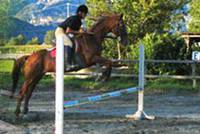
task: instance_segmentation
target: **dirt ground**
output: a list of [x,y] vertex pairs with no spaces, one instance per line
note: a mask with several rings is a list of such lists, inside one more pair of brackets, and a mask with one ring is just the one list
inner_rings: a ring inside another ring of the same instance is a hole
[[[154,115],[157,119],[153,120],[134,121],[130,119],[126,119],[124,115],[135,113],[137,109],[137,102],[136,104],[137,93],[125,96],[90,104],[89,104],[67,109],[67,110],[64,116],[64,132],[67,134],[133,134],[200,134],[200,97],[200,93],[174,92],[166,93],[168,92],[149,92],[145,94],[145,112],[150,115]],[[17,120],[15,119],[13,114],[16,104],[14,99],[10,99],[4,96],[0,96],[0,134],[54,134],[54,108],[55,104],[54,100],[55,96],[54,87],[53,88],[36,90],[33,94],[30,104],[28,117],[21,118]],[[88,91],[80,89],[75,91],[73,89],[65,88],[65,98],[69,100],[93,95],[102,94],[98,91]]]

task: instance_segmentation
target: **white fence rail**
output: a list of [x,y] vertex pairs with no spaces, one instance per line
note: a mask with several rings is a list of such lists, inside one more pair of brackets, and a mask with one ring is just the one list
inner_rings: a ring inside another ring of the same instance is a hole
[[[162,63],[177,64],[190,64],[191,66],[191,75],[166,75],[168,74],[160,75],[162,74],[157,75],[153,74],[149,74],[145,73],[145,78],[167,78],[178,79],[185,80],[183,79],[188,79],[192,80],[192,85],[194,89],[196,87],[197,79],[200,79],[200,75],[198,74],[196,74],[197,68],[195,67],[199,64],[200,64],[199,62],[196,62],[192,60],[145,60],[145,67],[146,67],[147,64],[151,64],[155,63],[158,64]],[[113,72],[111,75],[111,77],[138,77],[138,75],[136,73],[135,75],[131,73],[117,73],[117,70],[123,70],[120,68],[115,68],[114,67]],[[25,54],[0,54],[0,60],[15,60]],[[73,72],[69,73],[65,73],[65,75],[76,75],[91,76],[95,76],[100,75],[100,73],[91,71],[92,72],[77,72],[79,73]],[[112,61],[122,62],[129,63],[127,64],[133,63],[137,63],[140,61],[136,60],[114,60]],[[129,70],[129,68],[124,68],[122,69],[125,70]],[[149,71],[145,68],[145,72]],[[124,72],[123,71],[119,71],[122,72]]]

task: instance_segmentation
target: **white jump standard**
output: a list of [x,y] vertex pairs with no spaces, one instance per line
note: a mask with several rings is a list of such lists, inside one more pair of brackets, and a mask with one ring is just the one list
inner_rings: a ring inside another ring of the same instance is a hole
[[138,92],[138,109],[136,113],[132,115],[126,115],[127,118],[131,118],[137,120],[141,120],[145,119],[152,120],[156,118],[153,116],[148,116],[144,111],[144,65],[145,61],[144,63],[145,60],[144,45],[140,45],[140,50],[139,65],[139,88],[140,90]]

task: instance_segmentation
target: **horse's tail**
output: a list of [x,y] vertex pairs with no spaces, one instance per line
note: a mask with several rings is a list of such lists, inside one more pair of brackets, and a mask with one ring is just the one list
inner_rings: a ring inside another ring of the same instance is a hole
[[17,85],[19,79],[19,75],[23,66],[25,62],[29,56],[30,55],[27,55],[23,56],[19,58],[16,60],[15,60],[12,72],[12,83],[13,81],[12,86],[12,95],[14,95]]

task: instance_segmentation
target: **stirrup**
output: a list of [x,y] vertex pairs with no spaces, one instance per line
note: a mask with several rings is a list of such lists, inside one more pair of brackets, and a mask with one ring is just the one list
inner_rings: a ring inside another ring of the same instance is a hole
[[73,71],[73,70],[78,68],[80,66],[76,65],[67,65],[66,69],[64,70],[67,71]]

